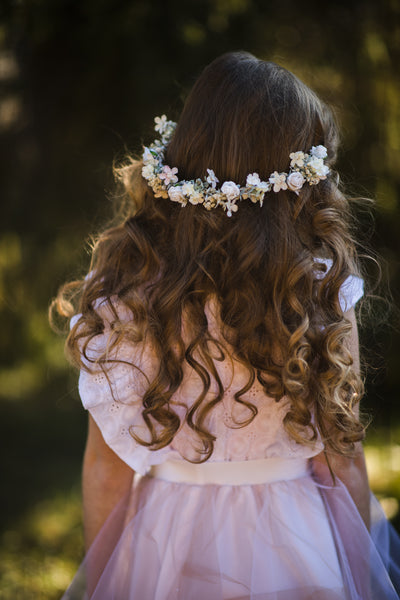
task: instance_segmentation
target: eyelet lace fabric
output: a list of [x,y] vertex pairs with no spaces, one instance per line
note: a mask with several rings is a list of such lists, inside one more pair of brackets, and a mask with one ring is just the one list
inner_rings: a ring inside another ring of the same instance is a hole
[[[189,366],[185,364],[183,381],[171,404],[181,419],[182,425],[171,444],[160,450],[152,451],[137,443],[131,435],[131,430],[147,441],[149,432],[142,418],[142,397],[150,380],[156,373],[157,361],[150,345],[134,345],[127,342],[119,346],[110,358],[121,361],[107,367],[107,376],[96,363],[89,364],[92,372],[80,371],[79,390],[84,407],[89,410],[102,432],[105,440],[120,458],[140,474],[145,474],[151,466],[172,458],[196,460],[199,455],[193,450],[200,445],[197,437],[184,421],[185,411],[203,390],[200,378]],[[312,447],[298,444],[289,437],[283,426],[283,421],[290,407],[288,399],[284,397],[277,401],[266,396],[260,383],[256,381],[252,388],[242,397],[257,407],[258,413],[251,423],[239,429],[236,424],[249,418],[249,410],[235,401],[234,395],[246,384],[248,376],[246,369],[238,361],[226,360],[215,364],[225,391],[223,399],[211,412],[207,426],[216,439],[211,461],[249,460],[274,457],[290,458],[288,457],[309,458],[319,453],[324,447],[319,440]],[[87,351],[89,360],[95,361],[104,352],[111,331],[110,322],[112,316],[105,303],[98,302],[98,311],[104,317],[105,327],[104,333],[92,339]],[[340,298],[343,309],[349,310],[363,294],[363,281],[356,277],[349,277],[342,288]],[[205,308],[211,333],[218,336],[218,325],[215,308],[211,303]],[[217,387],[215,381],[209,391],[210,398],[215,397]],[[138,368],[131,367],[127,362],[135,364]]]

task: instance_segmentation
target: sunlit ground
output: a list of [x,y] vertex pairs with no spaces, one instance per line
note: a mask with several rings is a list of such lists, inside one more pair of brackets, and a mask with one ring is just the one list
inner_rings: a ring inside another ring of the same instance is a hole
[[54,600],[60,597],[72,578],[83,552],[80,499],[79,491],[75,490],[65,497],[55,496],[34,506],[21,521],[4,533],[0,553],[1,576],[0,585],[0,598],[6,600]]
[[[0,599],[5,600],[55,600],[59,598],[72,578],[82,557],[83,549],[81,521],[80,493],[78,487],[66,496],[56,495],[32,507],[21,520],[7,530],[2,537],[0,553],[1,576],[0,585]],[[396,520],[399,515],[400,485],[400,445],[379,443],[375,442],[366,446],[366,453],[371,486],[379,498],[388,518]]]

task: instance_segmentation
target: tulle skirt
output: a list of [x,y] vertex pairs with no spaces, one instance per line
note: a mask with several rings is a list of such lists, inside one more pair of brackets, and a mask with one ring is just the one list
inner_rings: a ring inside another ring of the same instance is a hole
[[118,504],[93,544],[63,600],[365,600],[392,600],[400,598],[400,539],[387,521],[376,499],[371,495],[372,528],[369,533],[345,487],[337,480],[335,485],[318,482],[308,473],[295,478],[262,483],[238,485],[197,484],[164,480],[158,477],[135,477],[131,493]]

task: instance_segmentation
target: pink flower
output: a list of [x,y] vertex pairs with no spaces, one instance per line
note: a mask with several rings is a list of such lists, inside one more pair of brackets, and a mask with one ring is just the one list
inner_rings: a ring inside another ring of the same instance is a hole
[[293,172],[288,175],[286,182],[288,187],[288,188],[298,194],[300,189],[301,189],[305,181],[305,179],[301,173],[299,172]]
[[176,176],[177,172],[178,174],[178,170],[176,167],[170,168],[169,166],[165,165],[162,170],[162,171],[159,175],[160,179],[164,180],[164,184],[167,186],[171,183],[175,183],[179,180]]

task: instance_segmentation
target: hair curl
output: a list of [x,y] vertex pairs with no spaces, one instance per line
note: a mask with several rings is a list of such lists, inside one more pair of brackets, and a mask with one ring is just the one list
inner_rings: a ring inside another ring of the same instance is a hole
[[[122,208],[118,223],[100,234],[93,248],[90,278],[64,285],[53,305],[62,315],[83,314],[66,339],[69,356],[78,365],[85,368],[82,359],[90,340],[104,331],[104,322],[95,305],[105,298],[114,312],[112,345],[119,346],[127,337],[137,342],[150,339],[160,367],[144,393],[142,413],[151,437],[147,442],[132,432],[134,439],[153,450],[169,445],[181,424],[171,401],[183,380],[183,367],[186,362],[200,376],[204,390],[187,410],[186,421],[203,442],[199,462],[210,458],[215,439],[207,427],[207,418],[225,394],[215,363],[215,346],[221,359],[231,356],[247,367],[248,382],[235,396],[236,402],[249,408],[249,418],[235,426],[245,426],[257,416],[257,407],[243,397],[257,378],[267,394],[278,402],[286,394],[292,403],[283,423],[287,431],[298,443],[311,444],[319,432],[327,445],[336,452],[348,454],[364,436],[364,428],[353,412],[363,393],[363,385],[346,343],[352,327],[339,305],[339,290],[349,275],[360,273],[352,234],[349,200],[344,196],[332,171],[338,144],[338,132],[331,112],[306,85],[285,69],[243,53],[230,53],[215,60],[201,74],[186,102],[175,133],[167,150],[166,163],[179,169],[180,178],[205,177],[207,168],[212,168],[221,181],[230,180],[243,184],[248,173],[258,172],[262,179],[274,170],[286,171],[290,152],[321,144],[327,147],[331,175],[316,186],[304,186],[299,197],[289,190],[268,194],[262,207],[242,201],[239,212],[230,218],[221,210],[206,211],[203,207],[189,205],[183,208],[167,200],[156,198],[141,176],[142,161],[131,159],[115,171],[121,187]],[[216,340],[209,330],[205,307],[210,297],[217,300],[222,335]],[[117,297],[133,315],[129,323],[122,323],[113,302]],[[333,264],[323,278],[316,277],[316,271],[325,269],[315,258],[328,257]],[[106,352],[99,361],[106,372],[109,364]],[[217,393],[210,396],[211,380],[217,383]]]

